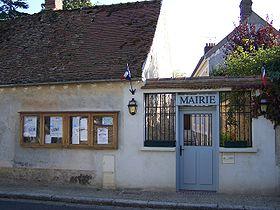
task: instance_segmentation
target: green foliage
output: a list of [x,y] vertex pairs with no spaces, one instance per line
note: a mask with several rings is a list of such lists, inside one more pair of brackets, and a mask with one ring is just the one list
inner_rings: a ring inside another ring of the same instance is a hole
[[217,69],[213,71],[213,76],[243,76],[256,75],[260,75],[262,66],[265,65],[266,70],[269,77],[275,81],[280,80],[280,46],[276,46],[274,47],[265,49],[261,48],[252,52],[245,51],[241,48],[237,48],[237,50],[231,53],[226,59],[224,64]]
[[264,114],[260,112],[260,103],[261,99],[265,98],[269,101],[268,106],[267,113],[265,113],[265,117],[273,122],[275,126],[280,125],[280,34],[269,24],[256,30],[255,26],[250,26],[247,24],[241,24],[230,38],[229,43],[226,49],[226,56],[225,62],[213,71],[212,75],[217,76],[240,76],[261,75],[262,66],[264,66],[266,70],[266,76],[268,76],[272,82],[270,86],[262,89],[262,94],[253,98],[253,102],[252,111],[254,116],[256,117]]
[[90,0],[63,0],[63,8],[64,10],[68,10],[79,9],[85,7],[89,7],[93,6],[93,5]]
[[20,9],[26,9],[28,8],[28,4],[25,1],[27,0],[0,0],[0,20],[4,20],[11,19],[24,15],[26,15],[26,13],[23,13],[16,10]]

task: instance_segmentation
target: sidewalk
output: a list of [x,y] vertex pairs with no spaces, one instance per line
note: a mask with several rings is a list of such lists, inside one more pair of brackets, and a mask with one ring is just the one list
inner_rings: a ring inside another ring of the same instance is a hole
[[6,186],[0,185],[0,198],[23,199],[27,199],[49,201],[56,201],[70,203],[115,206],[163,209],[230,209],[271,210],[280,209],[280,196],[263,196],[241,195],[228,195],[209,192],[154,192],[139,190],[133,190],[129,189],[125,190],[113,190],[95,189],[79,187],[58,187],[24,186]]

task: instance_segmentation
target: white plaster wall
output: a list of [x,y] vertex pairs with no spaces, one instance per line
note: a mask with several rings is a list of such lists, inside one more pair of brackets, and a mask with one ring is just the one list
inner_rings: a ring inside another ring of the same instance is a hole
[[253,119],[252,124],[252,134],[253,148],[257,149],[257,153],[241,153],[235,152],[235,164],[222,164],[222,153],[220,153],[219,176],[219,191],[229,193],[247,193],[270,194],[276,193],[278,184],[278,177],[276,168],[275,153],[275,131],[272,123],[261,116],[257,119]]
[[[141,151],[144,140],[144,124],[143,94],[140,88],[143,84],[139,82],[134,83],[137,89],[135,99],[138,103],[138,113],[132,117],[128,112],[127,105],[132,96],[128,90],[130,85],[127,81],[120,83],[104,83],[73,85],[64,85],[52,86],[7,88],[0,90],[0,108],[1,112],[0,119],[0,167],[19,167],[55,169],[90,170],[95,172],[95,180],[96,184],[101,186],[102,182],[102,161],[104,155],[113,155],[115,158],[115,179],[116,187],[123,188],[168,189],[175,189],[175,152],[153,152]],[[24,148],[19,145],[19,113],[21,111],[119,111],[119,123],[118,150],[72,149],[32,148]]]
[[[144,139],[144,120],[143,93],[141,89],[142,82],[133,82],[137,89],[135,99],[138,104],[138,113],[134,116],[129,115],[127,108],[128,102],[132,97],[128,90],[129,83],[122,83],[99,83],[93,84],[50,86],[19,88],[10,88],[0,89],[0,167],[10,167],[56,169],[87,170],[94,171],[96,184],[101,186],[103,169],[102,162],[104,155],[113,155],[115,159],[115,183],[118,188],[170,189],[175,190],[176,172],[176,156],[174,151],[165,152],[159,151],[142,151]],[[72,149],[26,148],[21,147],[19,143],[19,111],[119,111],[119,149],[115,150]],[[253,147],[257,149],[257,153],[241,153],[235,152],[235,164],[222,164],[220,153],[219,174],[219,191],[230,193],[274,193],[278,185],[279,177],[276,166],[275,145],[275,131],[271,122],[261,117],[253,120]]]
[[157,25],[151,48],[146,60],[145,64],[143,67],[143,75],[142,73],[143,80],[151,78],[169,78],[173,76],[174,71],[171,60],[170,45],[169,32],[167,26],[167,10],[166,5],[167,4],[163,3],[161,9],[160,14]]

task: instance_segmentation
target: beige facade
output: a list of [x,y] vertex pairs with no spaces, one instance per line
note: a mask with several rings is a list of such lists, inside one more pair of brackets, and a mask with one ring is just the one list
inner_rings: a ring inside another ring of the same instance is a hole
[[[144,147],[144,93],[167,92],[196,92],[193,90],[179,89],[164,90],[160,89],[146,90],[141,89],[143,82],[132,82],[137,89],[134,97],[138,105],[138,113],[133,116],[128,113],[127,103],[133,97],[129,92],[129,82],[107,82],[86,84],[48,85],[4,88],[0,89],[0,109],[3,110],[0,119],[0,181],[6,183],[58,184],[63,185],[76,184],[94,187],[115,188],[130,188],[176,190],[176,153],[175,148],[163,148]],[[59,112],[94,111],[115,111],[119,111],[118,140],[118,150],[97,150],[86,148],[29,148],[21,146],[19,141],[20,119],[18,114],[23,111],[33,112],[52,111]],[[253,148],[219,148],[219,159],[218,192],[235,193],[255,193],[267,194],[276,193],[279,189],[279,170],[276,163],[277,157],[275,151],[278,147],[275,142],[275,131],[273,125],[266,119],[262,117],[253,120],[253,134]],[[224,160],[229,156],[231,163]]]
[[[175,189],[175,149],[168,150],[164,152],[160,151],[148,151],[143,149],[144,135],[143,94],[140,88],[143,82],[134,82],[137,89],[135,99],[138,104],[138,111],[135,116],[131,116],[128,112],[127,104],[132,97],[129,91],[129,82],[124,82],[104,83],[34,86],[26,87],[4,88],[0,89],[0,109],[4,111],[0,118],[0,143],[1,147],[0,156],[0,170],[1,182],[17,182],[19,176],[21,183],[30,180],[40,183],[69,184],[81,183],[74,180],[87,179],[86,184],[90,186],[128,188],[136,188],[157,189],[155,188]],[[22,147],[19,143],[19,132],[20,120],[18,112],[24,111],[32,112],[53,111],[57,112],[74,111],[119,111],[118,140],[118,150],[113,150],[74,149],[60,148],[28,148]],[[14,181],[11,177],[15,177]]]

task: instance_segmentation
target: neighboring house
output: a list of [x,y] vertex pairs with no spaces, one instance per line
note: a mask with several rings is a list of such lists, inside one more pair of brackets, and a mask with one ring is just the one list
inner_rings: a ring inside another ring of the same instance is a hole
[[[226,46],[230,37],[235,31],[237,29],[235,29],[217,44],[211,43],[207,43],[204,49],[204,55],[201,57],[192,74],[191,77],[204,76],[209,76],[213,70],[217,68],[218,66],[222,64],[225,58],[225,54]],[[257,29],[268,24],[267,22],[252,10],[252,0],[242,0],[240,4],[240,19],[241,23],[247,23],[251,25],[255,25]]]
[[[149,1],[96,7],[70,11],[61,11],[61,0],[47,0],[46,5],[47,10],[36,14],[0,23],[0,183],[59,185],[84,185],[89,187],[179,190],[199,190],[236,193],[250,193],[269,194],[279,192],[280,188],[279,166],[280,160],[279,147],[280,143],[275,144],[275,130],[272,123],[264,118],[253,119],[251,112],[251,100],[261,83],[257,77],[235,78],[170,78],[171,72],[169,67],[162,64],[161,59],[167,59],[169,54],[161,49],[168,49],[167,45],[161,46],[164,39],[164,18],[161,14],[161,1]],[[131,83],[120,79],[126,69],[128,62],[133,77]],[[135,95],[130,93],[131,87],[136,89]],[[169,79],[158,79],[163,76]]]

